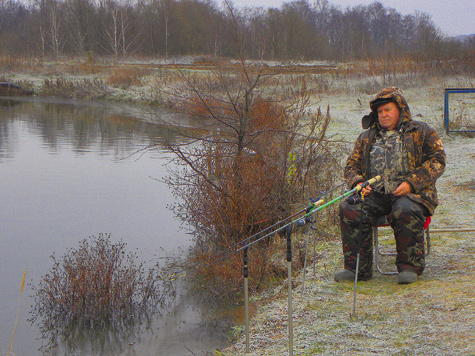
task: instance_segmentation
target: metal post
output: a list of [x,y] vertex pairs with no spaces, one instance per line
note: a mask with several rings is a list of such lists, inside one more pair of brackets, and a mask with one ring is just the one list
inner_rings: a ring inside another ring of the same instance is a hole
[[287,242],[287,252],[288,274],[288,322],[289,344],[289,356],[293,356],[293,335],[292,312],[292,278],[291,274],[292,252],[291,236],[292,234],[292,225],[290,225],[286,228]]
[[360,257],[360,253],[359,250],[357,254],[356,269],[354,285],[354,291],[353,306],[352,315],[355,319],[356,317],[356,294],[357,288],[358,276]]
[[446,131],[446,134],[448,134],[450,130],[449,125],[449,92],[446,88],[445,90],[444,99],[444,123]]
[[314,234],[313,245],[313,274],[315,278],[316,276],[316,234]]
[[248,262],[248,242],[247,240],[246,245],[246,246],[243,250],[243,262],[244,284],[244,288],[245,310],[245,329],[246,349],[246,353],[249,353],[249,309],[248,286],[248,279],[249,275]]
[[362,233],[363,221],[363,217],[366,217],[366,213],[364,209],[365,201],[365,196],[363,192],[361,192],[361,211],[359,229],[357,245],[357,251],[356,270],[355,272],[354,291],[353,306],[352,317],[356,319],[356,298],[358,277],[359,269],[360,257],[360,253],[362,241]]

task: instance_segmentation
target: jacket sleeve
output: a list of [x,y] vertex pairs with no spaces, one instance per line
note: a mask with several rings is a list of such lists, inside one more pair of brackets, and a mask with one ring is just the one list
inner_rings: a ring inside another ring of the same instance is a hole
[[365,182],[365,171],[363,165],[364,143],[365,142],[364,133],[361,133],[357,139],[353,150],[346,162],[346,165],[344,171],[344,177],[347,183],[349,188],[353,188],[360,182]]
[[410,183],[415,193],[418,193],[422,190],[434,186],[436,181],[444,172],[446,163],[446,156],[442,142],[436,131],[434,129],[427,125],[425,132],[420,136],[418,142],[414,143],[421,145],[422,149],[421,155],[420,164],[415,167],[406,178],[406,182]]

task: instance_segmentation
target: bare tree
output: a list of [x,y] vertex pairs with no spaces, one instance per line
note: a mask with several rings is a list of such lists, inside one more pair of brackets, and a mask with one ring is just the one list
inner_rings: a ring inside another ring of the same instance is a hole
[[119,14],[119,27],[121,39],[122,47],[122,54],[123,58],[130,54],[135,53],[138,49],[140,45],[142,33],[137,25],[137,20],[133,8],[131,4],[126,4],[121,10]]
[[70,39],[77,53],[83,53],[92,49],[89,40],[92,30],[92,24],[94,23],[95,11],[93,4],[88,0],[66,0],[67,22],[69,26]]
[[42,36],[42,42],[48,44],[54,57],[56,57],[60,54],[63,47],[64,35],[65,29],[63,25],[64,17],[63,4],[56,0],[45,0],[40,3],[41,8],[40,10],[45,24],[40,29]]
[[171,1],[172,0],[162,0],[161,3],[160,9],[161,9],[162,20],[162,24],[164,32],[163,37],[164,35],[165,49],[165,58],[168,59],[169,49],[170,23]]
[[119,16],[120,10],[117,3],[112,0],[108,0],[102,3],[102,5],[106,14],[106,20],[102,25],[104,29],[104,35],[106,40],[107,46],[106,50],[112,54],[117,59],[120,53],[120,45],[119,22]]

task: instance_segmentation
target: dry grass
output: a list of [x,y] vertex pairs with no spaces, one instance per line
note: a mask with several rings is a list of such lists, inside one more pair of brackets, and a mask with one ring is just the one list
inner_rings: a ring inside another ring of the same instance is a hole
[[142,84],[143,78],[149,75],[149,71],[145,69],[138,68],[134,66],[135,67],[116,68],[112,70],[107,79],[108,83],[113,86],[126,88],[130,86],[138,86]]
[[14,340],[15,336],[23,311],[19,311],[21,310],[21,302],[23,294],[26,276],[26,272],[27,270],[25,269],[23,276],[21,285],[20,290],[20,295],[19,295],[17,311],[16,316],[14,327],[14,329],[9,347],[7,354],[7,356],[14,355],[12,351],[13,345]]
[[108,88],[101,79],[97,78],[89,79],[65,79],[61,77],[54,80],[45,79],[42,87],[39,92],[40,95],[58,97],[80,99],[93,99],[102,98],[106,96],[108,92]]
[[[4,80],[18,84],[28,75],[27,79],[35,92],[41,95],[55,95],[75,98],[77,92],[81,93],[80,98],[93,99],[103,99],[127,101],[140,101],[152,104],[164,104],[158,92],[167,87],[181,85],[174,82],[176,71],[191,72],[206,76],[217,69],[212,63],[176,64],[153,64],[152,61],[120,62],[110,58],[98,58],[92,61],[87,58],[59,58],[55,60],[23,58],[4,56],[0,58],[0,69],[4,70]],[[258,62],[251,65],[256,67],[263,66],[265,76],[269,77],[267,83],[269,92],[282,94],[293,95],[304,78],[306,80],[308,93],[316,97],[327,94],[339,94],[346,95],[352,91],[368,94],[374,92],[374,88],[389,85],[396,85],[401,87],[423,85],[435,77],[445,78],[450,75],[455,76],[465,73],[469,65],[463,62],[442,62],[434,67],[424,62],[403,58],[398,61],[362,61],[349,64],[345,63],[332,64],[326,63],[289,63],[284,66],[278,65],[264,65]],[[67,81],[77,87],[76,91],[52,91],[48,84],[57,80]],[[219,70],[226,71],[235,70],[235,65],[231,62],[217,61]],[[102,90],[98,91],[91,87],[84,86],[82,82],[102,81]],[[466,82],[458,85],[466,86]]]
[[474,109],[475,105],[475,93],[468,93],[456,95],[452,94],[449,100],[449,116],[450,120],[449,125],[449,129],[453,130],[468,131],[474,131],[475,129]]
[[8,55],[0,55],[0,69],[3,73],[14,72],[29,72],[32,68],[36,66],[37,62],[36,60],[27,59],[16,56]]

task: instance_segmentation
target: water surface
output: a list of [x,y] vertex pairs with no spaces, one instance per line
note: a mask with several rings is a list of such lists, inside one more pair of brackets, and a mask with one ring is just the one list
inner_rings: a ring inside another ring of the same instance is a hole
[[[34,286],[52,267],[51,253],[62,257],[70,248],[77,248],[80,240],[103,233],[110,233],[113,241],[125,241],[129,251],[134,251],[144,260],[152,262],[187,249],[192,242],[167,206],[175,201],[169,190],[160,180],[166,173],[165,161],[169,155],[163,145],[165,139],[177,139],[161,127],[136,118],[138,113],[121,107],[73,102],[55,102],[0,100],[0,304],[0,354],[6,354],[13,332],[23,271],[27,270],[27,284],[21,301],[23,314],[14,338],[13,351],[16,355],[36,355],[41,344],[39,330],[27,321],[30,308],[31,282]],[[202,316],[208,314],[187,299],[177,298],[173,311],[156,320],[153,328],[135,340],[122,340],[122,354],[175,355],[189,354],[189,349],[198,355],[223,343],[222,331],[212,318]],[[179,122],[181,117],[165,112],[154,113]],[[159,145],[155,150],[142,151],[152,140]],[[190,125],[189,117],[180,120]],[[79,350],[74,354],[86,354],[84,350]]]

